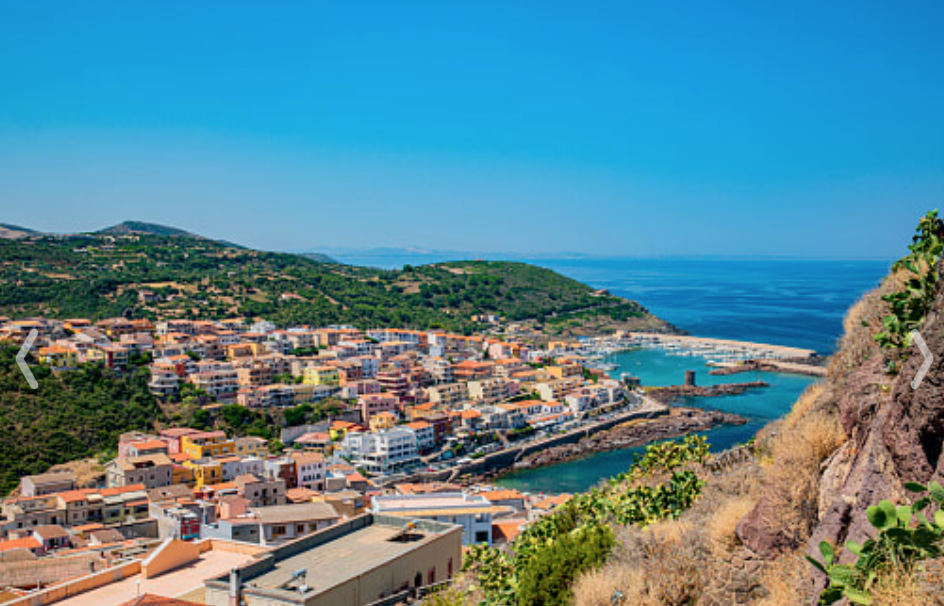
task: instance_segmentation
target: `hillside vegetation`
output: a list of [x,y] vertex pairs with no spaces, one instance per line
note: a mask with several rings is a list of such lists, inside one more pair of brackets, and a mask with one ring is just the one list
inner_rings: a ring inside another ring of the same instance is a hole
[[115,235],[47,236],[0,240],[0,314],[17,317],[32,315],[99,318],[120,315],[157,319],[176,317],[202,319],[261,316],[282,326],[296,324],[324,325],[345,323],[365,327],[399,326],[419,328],[443,328],[468,332],[481,327],[472,317],[481,314],[499,315],[510,321],[525,320],[541,321],[571,312],[592,318],[600,314],[626,328],[665,330],[671,328],[633,301],[595,292],[588,286],[543,268],[520,263],[473,261],[437,264],[394,271],[348,266],[293,254],[256,251],[214,241],[175,234],[129,231],[135,223],[108,230]]
[[202,406],[211,399],[188,384],[183,390],[180,403],[160,403],[148,391],[148,357],[134,356],[127,372],[114,372],[97,363],[86,363],[76,369],[56,374],[29,357],[31,369],[40,384],[37,390],[29,389],[14,361],[18,348],[0,345],[0,442],[0,496],[16,487],[20,476],[45,472],[53,466],[90,457],[107,458],[116,456],[118,438],[121,433],[133,430],[157,430],[168,426],[183,425],[201,429],[221,429],[232,435],[252,435],[269,439],[271,448],[278,450],[279,429],[284,426],[316,422],[343,408],[343,403],[333,398],[289,408],[254,410],[235,404],[206,408]]

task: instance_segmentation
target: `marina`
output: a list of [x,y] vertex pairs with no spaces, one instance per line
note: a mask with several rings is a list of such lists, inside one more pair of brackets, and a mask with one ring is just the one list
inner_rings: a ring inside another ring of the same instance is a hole
[[[614,354],[635,349],[657,350],[667,355],[705,359],[710,366],[731,368],[745,362],[762,362],[784,372],[796,372],[803,374],[820,375],[818,366],[819,359],[815,351],[808,349],[734,340],[653,333],[634,333],[630,332],[608,337],[585,339],[575,353],[587,359],[592,367],[608,372],[615,371],[619,367],[613,360]],[[767,370],[761,366],[757,370]]]

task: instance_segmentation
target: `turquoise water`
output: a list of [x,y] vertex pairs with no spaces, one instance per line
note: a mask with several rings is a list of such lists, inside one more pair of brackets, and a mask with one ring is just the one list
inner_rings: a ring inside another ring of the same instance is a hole
[[[711,376],[705,358],[669,355],[657,350],[644,349],[621,353],[612,357],[611,361],[620,367],[610,374],[617,379],[623,371],[639,377],[646,385],[673,385],[682,383],[685,370],[696,370],[696,383],[703,385],[760,380],[770,383],[770,387],[751,390],[739,395],[714,398],[690,398],[678,403],[691,406],[732,412],[748,418],[749,422],[742,426],[721,426],[706,433],[713,450],[722,450],[749,439],[768,422],[785,414],[799,396],[815,379],[807,376],[778,373],[747,373],[725,376]],[[635,453],[642,451],[640,447],[594,454],[582,459],[536,469],[517,472],[507,475],[497,482],[503,486],[536,493],[580,492],[589,489],[601,479],[613,476],[627,469]]]

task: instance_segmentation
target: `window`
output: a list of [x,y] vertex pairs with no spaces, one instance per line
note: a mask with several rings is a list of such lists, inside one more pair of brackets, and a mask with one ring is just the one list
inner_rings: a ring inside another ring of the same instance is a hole
[[304,533],[304,528],[305,528],[304,524],[297,524],[296,527],[296,534],[300,534]]
[[427,584],[431,584],[430,585],[435,583],[436,575],[436,571],[435,567],[433,567],[429,569],[428,574],[428,579]]
[[281,536],[285,534],[286,532],[286,527],[283,525],[276,525],[273,530],[273,535],[276,536]]

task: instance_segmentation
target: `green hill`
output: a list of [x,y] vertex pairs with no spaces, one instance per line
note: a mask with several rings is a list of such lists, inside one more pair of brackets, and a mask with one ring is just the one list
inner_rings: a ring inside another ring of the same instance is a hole
[[[521,263],[468,261],[391,270],[381,270],[328,263],[298,255],[250,250],[211,240],[180,236],[181,230],[151,226],[146,229],[167,232],[158,234],[135,231],[142,224],[127,223],[101,234],[0,240],[0,314],[10,316],[87,317],[93,319],[119,315],[156,319],[177,317],[215,319],[240,316],[263,317],[282,326],[296,324],[323,325],[345,323],[362,327],[401,326],[471,331],[477,327],[471,316],[490,313],[514,321],[545,322],[559,327],[605,319],[607,326],[659,330],[672,329],[633,301],[595,292],[588,286],[549,270]],[[563,322],[572,314],[572,322]]]
[[202,237],[180,229],[158,224],[136,221],[124,221],[124,222],[99,230],[95,234],[106,235],[127,235],[131,234],[144,235],[169,236],[196,238]]

